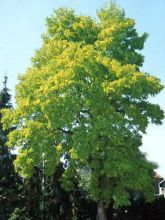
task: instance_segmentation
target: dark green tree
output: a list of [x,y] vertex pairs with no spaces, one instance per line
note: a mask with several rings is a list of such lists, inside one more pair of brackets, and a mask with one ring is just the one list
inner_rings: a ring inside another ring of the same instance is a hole
[[[1,121],[2,115],[0,112],[0,219],[9,219],[11,214],[15,211],[15,209],[19,207],[20,209],[22,208],[23,194],[22,195],[23,183],[22,179],[14,170],[13,162],[16,158],[16,155],[12,154],[6,145],[8,132],[9,133],[11,130],[15,129],[14,127],[7,130],[3,130],[3,124]],[[11,100],[10,102],[11,97],[9,93],[9,89],[7,87],[7,76],[5,76],[5,77],[2,90],[0,92],[0,110],[5,108],[6,109],[11,109],[12,107]]]
[[72,190],[66,190],[61,183],[61,178],[65,171],[63,164],[61,163],[54,172],[53,175],[49,176],[45,174],[44,169],[42,169],[37,166],[34,167],[33,174],[28,180],[25,180],[25,184],[24,189],[25,187],[26,207],[27,215],[28,219],[33,220],[37,219],[38,220],[43,220],[47,219],[53,220],[57,220],[66,219],[64,220],[77,219],[81,220],[88,219],[95,219],[96,207],[96,203],[91,200],[86,194],[82,188],[79,189],[77,175],[75,170],[75,176],[73,179],[73,184],[74,186]]
[[42,217],[42,206],[41,208],[42,202],[42,173],[41,169],[40,169],[36,166],[35,165],[32,177],[24,182],[25,196],[26,200],[25,203],[26,211],[28,218],[28,219],[33,220],[37,219],[38,220],[45,219],[43,218]]
[[74,219],[82,220],[87,219],[95,219],[96,205],[96,203],[91,200],[83,189],[79,187],[79,182],[77,174],[75,170],[75,175],[72,180],[73,187],[72,190],[66,190],[61,183],[62,177],[65,171],[65,167],[64,169],[62,162],[57,168],[52,176],[48,176],[46,177],[45,198],[45,210],[47,218],[45,219],[54,219],[59,220],[63,219],[67,220]]

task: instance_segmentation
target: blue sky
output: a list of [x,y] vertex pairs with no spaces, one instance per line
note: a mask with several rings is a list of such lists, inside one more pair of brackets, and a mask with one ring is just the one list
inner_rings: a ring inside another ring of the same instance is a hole
[[[73,8],[78,12],[87,15],[96,16],[96,10],[105,5],[106,1],[102,0],[5,0],[0,2],[0,87],[4,77],[4,73],[7,72],[9,77],[8,86],[11,90],[13,96],[14,98],[14,89],[17,82],[17,77],[19,73],[24,73],[26,69],[30,66],[31,58],[34,54],[35,50],[41,46],[41,34],[46,30],[45,23],[45,18],[53,13],[53,9],[63,6],[68,6]],[[145,57],[145,62],[142,69],[160,78],[165,85],[165,26],[164,28],[165,14],[164,12],[165,4],[164,0],[116,0],[117,3],[125,9],[127,16],[136,19],[136,27],[139,33],[147,32],[149,36],[144,48],[143,53]],[[147,135],[144,136],[142,150],[146,152],[149,159],[159,163],[159,173],[165,177],[165,123],[161,126],[156,126],[150,125],[147,131]],[[165,111],[165,89],[164,91],[151,101],[161,105]]]

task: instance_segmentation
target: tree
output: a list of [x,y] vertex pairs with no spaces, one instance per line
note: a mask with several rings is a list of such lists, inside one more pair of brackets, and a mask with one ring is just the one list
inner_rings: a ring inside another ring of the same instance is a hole
[[[7,140],[7,136],[9,132],[13,130],[13,127],[5,131],[3,128],[3,123],[1,122],[2,116],[1,112],[0,115],[0,218],[3,219],[9,219],[10,215],[14,212],[15,208],[20,207],[20,211],[23,207],[22,208],[23,197],[22,199],[23,183],[22,179],[14,170],[13,161],[15,160],[16,156],[10,152],[10,151],[6,145]],[[1,91],[0,92],[0,109],[11,109],[12,107],[10,100],[10,95],[7,86],[7,78],[5,75],[4,85]]]
[[38,167],[34,167],[33,174],[29,179],[24,181],[25,195],[26,201],[25,206],[28,218],[29,219],[33,220],[37,219],[40,220],[45,218],[42,218],[42,206],[41,208],[42,200],[42,172]]
[[63,184],[68,190],[73,188],[72,178],[78,169],[81,172],[87,169],[90,177],[86,189],[91,197],[98,203],[98,219],[106,219],[105,208],[110,202],[116,208],[130,203],[130,192],[135,191],[141,192],[147,200],[153,196],[153,182],[152,177],[155,164],[147,160],[145,156],[140,150],[142,142],[142,136],[146,131],[147,126],[151,122],[158,125],[162,123],[163,113],[159,106],[148,101],[148,97],[157,95],[163,88],[160,80],[153,76],[140,70],[143,63],[143,56],[139,53],[143,48],[147,35],[145,32],[141,37],[137,33],[134,20],[126,17],[125,12],[113,3],[98,12],[98,22],[88,16],[76,15],[73,10],[59,9],[47,20],[48,31],[43,36],[43,45],[32,60],[32,67],[19,77],[19,82],[16,93],[17,107],[13,110],[3,110],[3,119],[6,129],[13,125],[19,128],[9,133],[9,146],[18,146],[20,150],[15,165],[17,171],[28,177],[32,174],[33,165],[41,166],[44,156],[46,173],[52,174],[63,158],[67,156],[68,165],[62,177]]
[[[79,183],[75,177],[72,181],[75,187],[71,191],[65,190],[61,183],[60,179],[64,172],[65,171],[62,162],[56,170],[52,176],[48,176],[41,171],[43,170],[35,166],[33,174],[24,184],[25,192],[25,196],[26,200],[24,217],[26,216],[30,219],[54,219],[58,220],[63,219],[67,220],[74,219],[85,219],[89,218],[91,219],[95,219],[93,214],[95,213],[96,208],[96,204],[87,196],[85,191],[79,189],[78,185]],[[43,179],[43,174],[44,176],[44,182]]]

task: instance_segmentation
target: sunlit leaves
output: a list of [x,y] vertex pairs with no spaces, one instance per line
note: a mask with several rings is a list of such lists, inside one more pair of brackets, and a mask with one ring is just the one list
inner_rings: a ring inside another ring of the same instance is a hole
[[20,153],[15,163],[17,170],[26,176],[30,175],[34,165],[40,166],[44,159],[46,172],[51,174],[57,166],[61,160],[68,163],[62,178],[63,186],[69,190],[73,189],[72,177],[79,170],[90,169],[87,189],[95,200],[102,198],[107,205],[112,198],[115,206],[121,206],[129,203],[129,190],[142,192],[145,188],[146,195],[152,196],[152,174],[156,165],[148,162],[139,149],[142,142],[142,136],[150,122],[157,124],[161,124],[163,117],[163,112],[159,106],[148,102],[148,97],[157,95],[163,88],[159,79],[141,71],[140,67],[143,63],[143,57],[139,52],[143,47],[147,34],[139,36],[135,28],[135,21],[126,17],[124,11],[112,4],[109,8],[102,9],[99,13],[99,18],[97,22],[90,17],[77,15],[72,10],[62,9],[57,10],[47,21],[48,30],[43,39],[43,46],[36,53],[32,60],[32,67],[19,77],[19,82],[16,92],[17,107],[13,111],[3,110],[3,121],[5,127],[17,126],[17,130],[10,133],[9,138],[10,145],[20,147]]

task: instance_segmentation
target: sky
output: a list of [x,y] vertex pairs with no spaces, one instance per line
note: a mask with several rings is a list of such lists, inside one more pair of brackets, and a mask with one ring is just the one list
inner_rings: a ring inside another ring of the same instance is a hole
[[[95,17],[97,10],[106,4],[106,0],[0,0],[0,88],[2,88],[2,81],[6,72],[8,76],[8,86],[10,89],[14,102],[15,86],[18,83],[17,78],[19,74],[23,74],[31,64],[31,59],[34,55],[36,50],[40,48],[42,44],[41,38],[41,34],[46,31],[45,18],[49,16],[53,13],[53,10],[63,6],[73,8],[78,13]],[[164,11],[165,5],[165,0],[116,0],[116,3],[120,5],[125,11],[127,16],[135,19],[137,31],[141,34],[146,31],[149,35],[149,36],[142,53],[145,57],[145,61],[142,70],[156,76],[161,79],[162,82],[165,86],[165,25],[164,27],[165,15]],[[143,142],[142,151],[146,152],[147,158],[155,162],[159,165],[158,172],[161,175],[165,177],[165,120],[161,126],[150,125],[147,130],[147,134],[144,135]],[[158,96],[150,100],[160,105],[165,111],[165,88]]]

